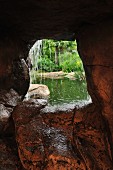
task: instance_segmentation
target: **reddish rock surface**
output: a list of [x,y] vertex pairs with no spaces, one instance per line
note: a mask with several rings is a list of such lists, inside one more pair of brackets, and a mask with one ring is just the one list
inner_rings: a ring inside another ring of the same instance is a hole
[[[66,169],[71,170],[113,170],[113,104],[112,100],[113,92],[113,23],[112,19],[113,13],[113,1],[96,1],[89,0],[85,1],[81,0],[77,1],[72,0],[68,1],[63,0],[49,1],[40,1],[30,0],[26,1],[2,0],[0,7],[0,124],[0,147],[0,166],[1,170],[18,169],[22,169],[18,159],[17,150],[16,153],[13,149],[14,144],[5,136],[6,134],[15,138],[13,135],[7,131],[11,126],[15,123],[16,134],[16,138],[19,156],[22,164],[25,169],[39,170],[43,169],[48,170],[62,170]],[[43,113],[39,111],[45,104],[35,101],[24,102],[15,108],[13,116],[14,123],[9,118],[12,112],[12,109],[17,103],[18,98],[17,91],[22,98],[28,90],[29,82],[28,69],[23,58],[26,59],[30,45],[31,45],[39,38],[67,39],[73,39],[77,38],[78,49],[84,65],[88,86],[88,90],[92,98],[94,104],[93,106],[89,106],[76,112],[74,119],[73,118],[73,113],[68,114],[64,112],[56,113],[55,115],[51,113]],[[12,93],[9,89],[15,89],[16,93]],[[4,94],[5,89],[6,96]]]
[[[25,169],[38,169],[45,169],[50,170],[55,169],[53,170],[64,169],[85,169],[85,167],[84,162],[79,159],[81,159],[76,147],[75,147],[73,150],[72,139],[72,133],[73,125],[74,111],[72,111],[65,113],[61,112],[51,113],[40,113],[40,106],[34,102],[34,104],[31,100],[31,102],[25,102],[16,107],[13,116],[16,128],[16,139],[18,144],[18,148],[19,156],[23,165]],[[74,152],[74,149],[76,150],[76,152]]]
[[74,134],[73,138],[74,146],[77,146],[77,148],[80,154],[86,165],[87,169],[94,170],[105,170],[109,169],[112,170],[113,168],[111,152],[110,146],[109,139],[107,135],[109,133],[106,128],[106,124],[104,119],[101,113],[101,110],[97,109],[99,108],[93,104],[89,104],[91,105],[88,105],[84,108],[78,110],[75,115],[74,120],[74,130],[73,134]]
[[113,43],[113,26],[112,22],[107,22],[107,25],[103,24],[102,23],[97,26],[99,27],[93,26],[94,27],[91,26],[82,30],[81,29],[81,33],[78,37],[78,49],[80,54],[83,61],[84,67],[86,72],[86,76],[88,85],[88,90],[90,94],[92,96],[93,102],[98,106],[96,107],[101,108],[101,112],[106,121],[107,129],[109,129],[108,137],[110,142],[111,148],[112,158],[113,156],[113,103],[112,99],[113,93],[113,47],[112,49]]
[[58,170],[58,169],[62,170],[66,169],[73,170],[77,169],[84,170],[88,169],[91,170],[108,170],[106,169],[113,170],[111,153],[109,141],[107,134],[107,130],[104,124],[104,120],[100,110],[96,106],[92,104],[84,108],[77,110],[76,109],[69,111],[44,112],[44,111],[39,109],[44,107],[46,101],[36,100],[29,100],[31,101],[26,101],[16,107],[13,113],[13,119],[15,123],[16,131],[16,140],[18,144],[18,148],[19,156],[21,160],[23,167],[27,170],[33,169],[38,170],[44,169],[45,170]]

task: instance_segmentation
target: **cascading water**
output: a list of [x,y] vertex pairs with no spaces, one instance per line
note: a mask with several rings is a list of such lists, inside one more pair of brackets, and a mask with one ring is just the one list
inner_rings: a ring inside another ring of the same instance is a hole
[[39,58],[42,54],[42,40],[38,40],[33,46],[30,50],[29,55],[30,58],[33,64],[33,66],[36,70],[40,69],[38,67],[38,60]]
[[[38,65],[38,61],[42,55],[42,40],[40,40],[36,41],[36,42],[30,50],[29,53],[29,57],[31,60],[33,67],[34,70],[38,70],[39,69]],[[35,74],[33,74],[33,79],[36,79]],[[32,78],[30,75],[31,79],[30,83],[32,83]]]
[[[69,47],[70,42],[64,42],[48,40],[38,40],[34,45],[30,51],[29,53],[29,57],[31,58],[33,64],[33,68],[31,72],[31,83],[34,84],[43,84],[48,86],[50,91],[50,95],[49,102],[52,105],[67,103],[71,103],[83,100],[89,100],[89,96],[87,92],[86,85],[85,81],[79,81],[74,77],[74,73],[76,70],[74,67],[72,70],[71,66],[75,64],[75,65],[81,61],[78,62],[77,60],[81,60],[73,56],[76,55],[78,58],[77,50],[72,47]],[[69,70],[69,73],[63,72],[62,70],[67,68],[69,64],[69,68],[70,67],[67,71],[68,72]],[[76,48],[76,44],[74,44],[75,46]],[[73,72],[72,72],[74,69],[75,71]],[[78,67],[78,66],[79,65],[75,66]]]

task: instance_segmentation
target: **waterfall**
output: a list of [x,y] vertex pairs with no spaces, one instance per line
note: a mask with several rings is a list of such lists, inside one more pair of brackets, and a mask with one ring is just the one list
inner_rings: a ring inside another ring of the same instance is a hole
[[[38,60],[41,58],[42,54],[42,40],[37,40],[39,41],[36,41],[34,45],[32,47],[29,52],[29,57],[30,59],[34,70],[38,70],[39,68],[38,64]],[[31,73],[30,71],[30,75],[31,79],[30,77],[30,83],[32,83],[32,78]],[[35,74],[33,74],[33,80],[36,80]]]
[[[49,50],[50,60],[52,60],[51,49],[50,43],[49,45]],[[50,63],[50,71],[52,71],[52,65]]]
[[38,67],[38,59],[41,57],[42,53],[42,40],[40,40],[36,41],[36,42],[30,50],[29,55],[30,58],[33,64],[34,69],[36,70],[40,69]]
[[62,41],[50,40],[42,39],[44,40],[39,40],[34,44],[29,53],[29,57],[31,60],[33,65],[33,69],[30,72],[31,77],[30,79],[31,83],[36,84],[42,84],[47,85],[50,91],[50,97],[49,102],[52,104],[70,102],[70,101],[75,102],[76,102],[81,99],[88,99],[88,95],[86,89],[85,90],[86,84],[85,82],[81,82],[82,78],[82,68],[83,67],[79,68],[81,66],[81,62],[78,54],[76,48],[76,42]]

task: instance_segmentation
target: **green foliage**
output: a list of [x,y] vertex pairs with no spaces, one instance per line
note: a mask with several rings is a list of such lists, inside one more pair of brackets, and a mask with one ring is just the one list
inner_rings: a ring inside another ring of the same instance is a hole
[[60,59],[60,65],[63,71],[66,72],[72,72],[79,71],[83,71],[83,67],[82,62],[79,57],[77,53],[75,56],[75,53],[67,52],[63,54],[61,54]]
[[[42,43],[41,51],[41,55],[39,56],[37,56],[36,64],[34,64],[34,66],[38,65],[38,70],[40,70],[48,72],[58,71],[61,70],[65,72],[83,72],[83,68],[82,61],[81,61],[79,56],[77,52],[77,48],[76,41],[65,41],[47,40],[43,40]],[[37,49],[35,49],[33,50],[37,51]],[[36,55],[36,52],[33,53]]]
[[60,70],[58,65],[56,65],[51,59],[50,61],[50,57],[49,59],[46,55],[45,57],[42,57],[38,59],[38,69],[44,71],[49,72],[56,71]]

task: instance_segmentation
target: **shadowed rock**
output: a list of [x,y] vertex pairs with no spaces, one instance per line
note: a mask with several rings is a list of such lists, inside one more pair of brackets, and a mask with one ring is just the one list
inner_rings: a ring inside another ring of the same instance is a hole
[[[13,133],[9,131],[11,130],[12,132],[11,128],[12,130],[12,126],[11,123],[12,125],[11,115],[14,108],[21,100],[21,98],[17,92],[15,90],[12,89],[8,90],[0,90],[0,134],[2,134],[2,135],[8,131],[8,133]],[[13,127],[13,131],[14,133],[14,129]]]
[[16,143],[14,139],[15,138],[1,138],[0,141],[0,170],[24,170],[24,168],[22,166],[18,156],[17,147]]

